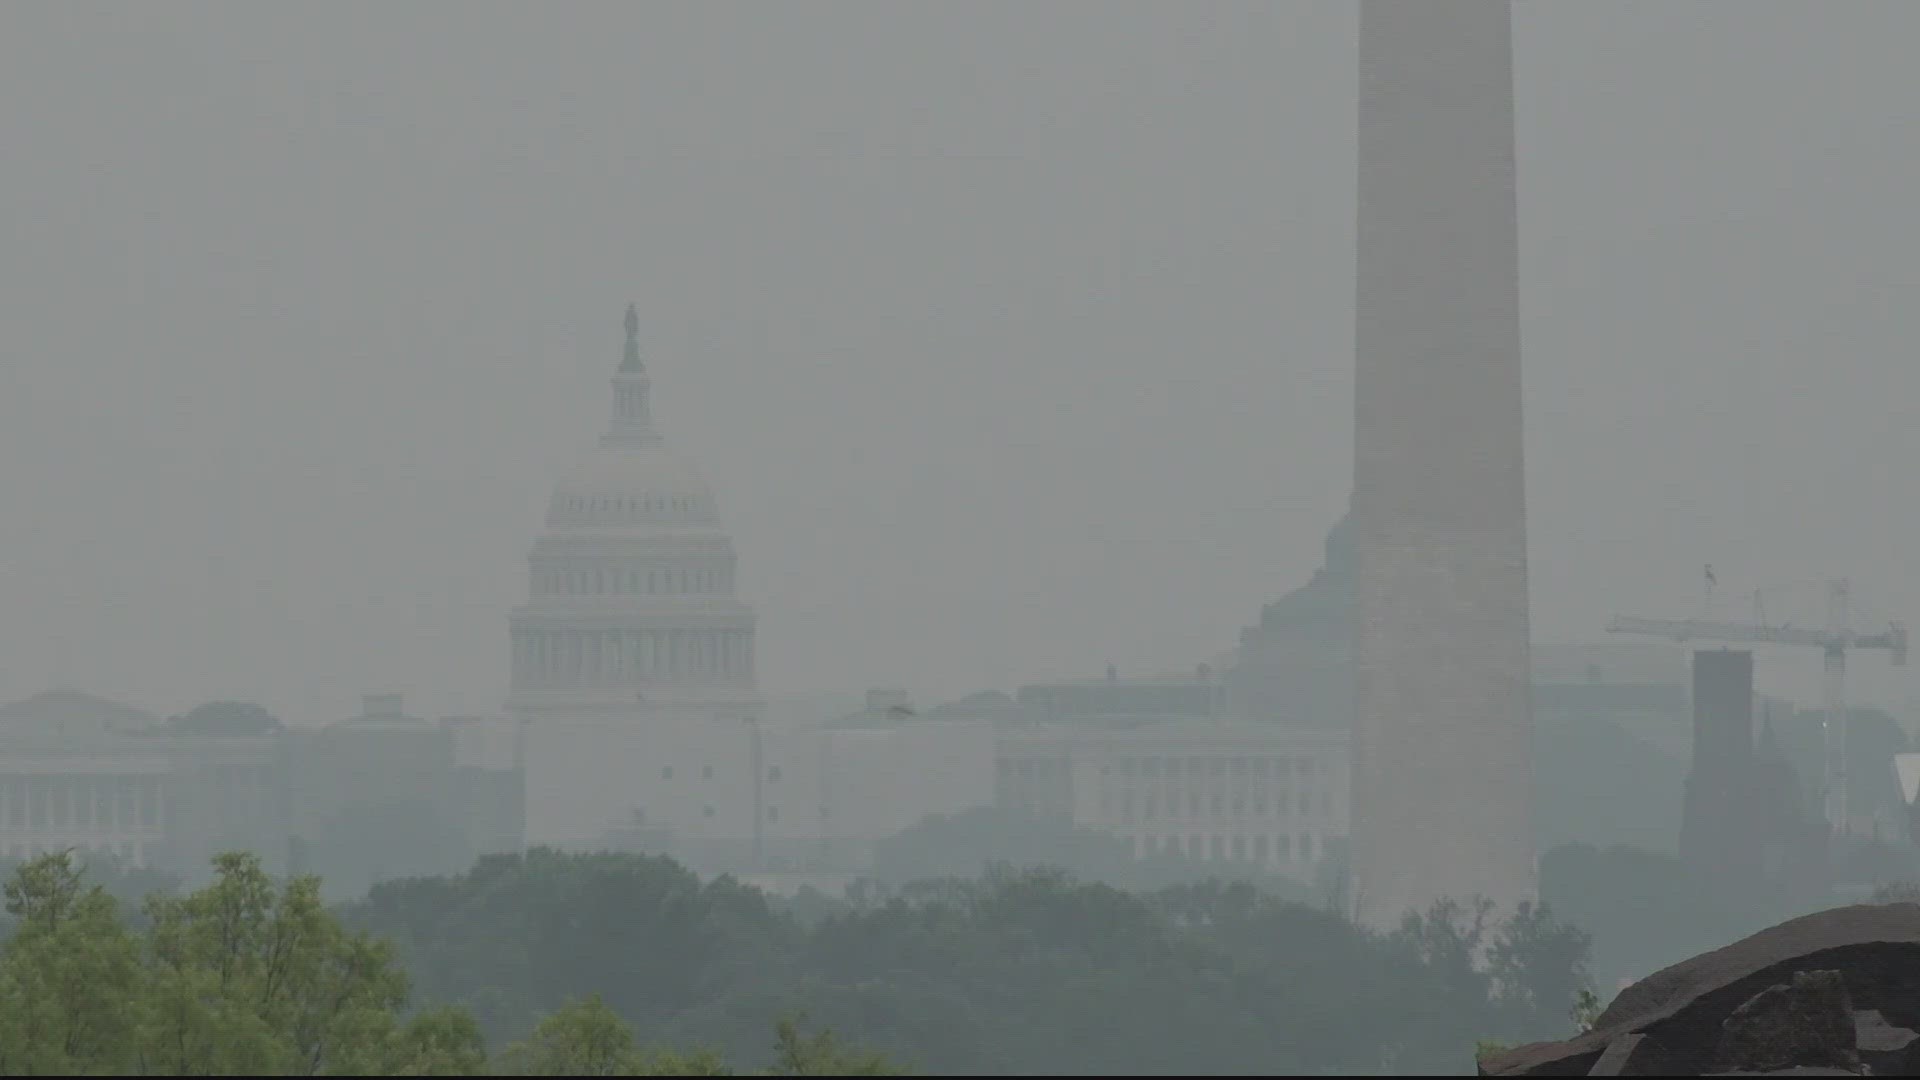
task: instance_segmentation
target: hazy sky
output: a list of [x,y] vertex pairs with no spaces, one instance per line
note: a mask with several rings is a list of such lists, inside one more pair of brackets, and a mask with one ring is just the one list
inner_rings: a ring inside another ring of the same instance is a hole
[[[761,685],[775,695],[901,683],[923,700],[1043,677],[1190,666],[1228,649],[1262,603],[1309,576],[1351,486],[1354,7],[1341,3],[696,3],[677,4],[4,5],[0,15],[0,699],[64,681],[172,711],[217,696],[257,699],[299,722],[349,714],[363,688],[404,688],[422,712],[497,707],[505,685],[506,628],[553,477],[604,429],[625,304],[638,303],[661,427],[713,482],[740,551],[743,593],[759,609]],[[1850,574],[1870,615],[1920,618],[1919,424],[1920,150],[1919,3],[1537,2],[1516,5],[1520,199],[1536,639],[1595,640],[1611,613],[1694,614],[1708,560],[1728,592]],[[1872,656],[1855,665],[1857,694],[1904,698],[1912,681]],[[1763,682],[1815,671],[1816,658],[1783,653]]]

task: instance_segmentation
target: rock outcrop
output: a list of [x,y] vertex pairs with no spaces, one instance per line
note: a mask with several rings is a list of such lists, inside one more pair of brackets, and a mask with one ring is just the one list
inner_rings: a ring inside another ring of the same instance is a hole
[[1798,1067],[1823,1067],[1854,1071],[1861,1067],[1852,1004],[1841,972],[1831,970],[1793,973],[1791,982],[1773,985],[1742,1004],[1723,1023],[1714,1063],[1714,1072],[1771,1072]]
[[1591,1031],[1562,1042],[1530,1044],[1484,1058],[1478,1063],[1481,1076],[1676,1075],[1920,1075],[1920,903],[1841,907],[1785,922],[1728,946],[1676,964],[1630,986],[1600,1015]]

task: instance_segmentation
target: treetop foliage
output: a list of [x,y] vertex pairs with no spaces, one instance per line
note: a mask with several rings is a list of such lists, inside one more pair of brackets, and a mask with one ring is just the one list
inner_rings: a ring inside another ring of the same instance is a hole
[[[729,1072],[716,1054],[635,1049],[633,1028],[594,997],[569,1002],[540,1022],[529,1038],[490,1060],[482,1031],[469,1009],[448,1003],[409,1012],[410,983],[390,942],[347,926],[322,904],[316,877],[272,881],[253,854],[230,853],[215,857],[213,882],[187,895],[157,892],[147,897],[144,931],[130,929],[107,890],[88,883],[72,854],[56,852],[21,864],[3,888],[11,935],[0,949],[0,1074],[347,1075],[720,1075]],[[805,1035],[789,1022],[775,1030],[781,1062],[825,1074],[884,1074],[898,1071],[878,1056],[844,1049],[829,1031]]]
[[704,881],[669,859],[627,855],[567,855],[541,850],[483,860],[465,875],[386,883],[344,914],[350,923],[396,942],[426,1001],[467,1004],[494,1042],[522,1039],[546,1016],[588,999],[633,1025],[643,1044],[717,1047],[728,1061],[792,1072],[794,1043],[767,1046],[767,1026],[803,1013],[858,1043],[933,1073],[1110,1074],[1443,1071],[1471,1069],[1474,1039],[1565,1037],[1576,992],[1585,988],[1585,937],[1542,907],[1502,913],[1468,903],[1439,905],[1389,934],[1361,931],[1340,914],[1242,883],[1191,883],[1143,893],[1083,882],[1057,869],[996,863],[976,877],[949,876],[896,884],[862,882],[838,899],[815,893],[792,915],[757,889],[724,877]]

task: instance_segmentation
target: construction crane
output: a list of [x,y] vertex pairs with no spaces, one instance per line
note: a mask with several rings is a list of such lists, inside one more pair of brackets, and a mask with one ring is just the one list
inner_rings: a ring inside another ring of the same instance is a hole
[[[1681,620],[1615,617],[1607,627],[1610,632],[1666,637],[1677,642],[1691,641],[1759,645],[1772,644],[1819,648],[1824,654],[1824,707],[1823,730],[1826,763],[1824,810],[1830,827],[1843,834],[1848,828],[1845,692],[1846,652],[1857,649],[1886,649],[1894,666],[1905,666],[1907,653],[1907,632],[1903,623],[1893,622],[1883,631],[1862,635],[1851,630],[1849,614],[1850,588],[1845,580],[1828,582],[1828,617],[1825,629],[1793,627],[1790,622],[1775,626],[1764,623],[1764,614],[1756,610],[1758,621],[1750,625],[1709,619]],[[1710,567],[1707,572],[1709,599],[1713,583]]]

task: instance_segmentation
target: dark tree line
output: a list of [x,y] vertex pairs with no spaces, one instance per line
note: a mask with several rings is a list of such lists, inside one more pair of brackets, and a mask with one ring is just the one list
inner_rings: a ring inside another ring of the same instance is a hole
[[1335,913],[1243,885],[1197,884],[1134,892],[1079,882],[1056,870],[996,868],[983,876],[866,887],[835,901],[815,894],[803,917],[778,900],[726,877],[704,881],[669,859],[627,855],[533,853],[484,859],[465,875],[382,884],[346,913],[349,924],[396,943],[423,1002],[465,1005],[493,1044],[524,1038],[537,1018],[586,993],[634,1026],[642,1043],[712,1048],[728,1060],[768,1066],[766,1031],[782,1016],[799,1015],[927,1073],[1098,1073],[1469,1072],[1476,1041],[1566,1036],[1575,1000],[1586,990],[1587,937],[1542,907],[1495,913],[1482,903],[1442,903],[1386,934],[1363,932]]

